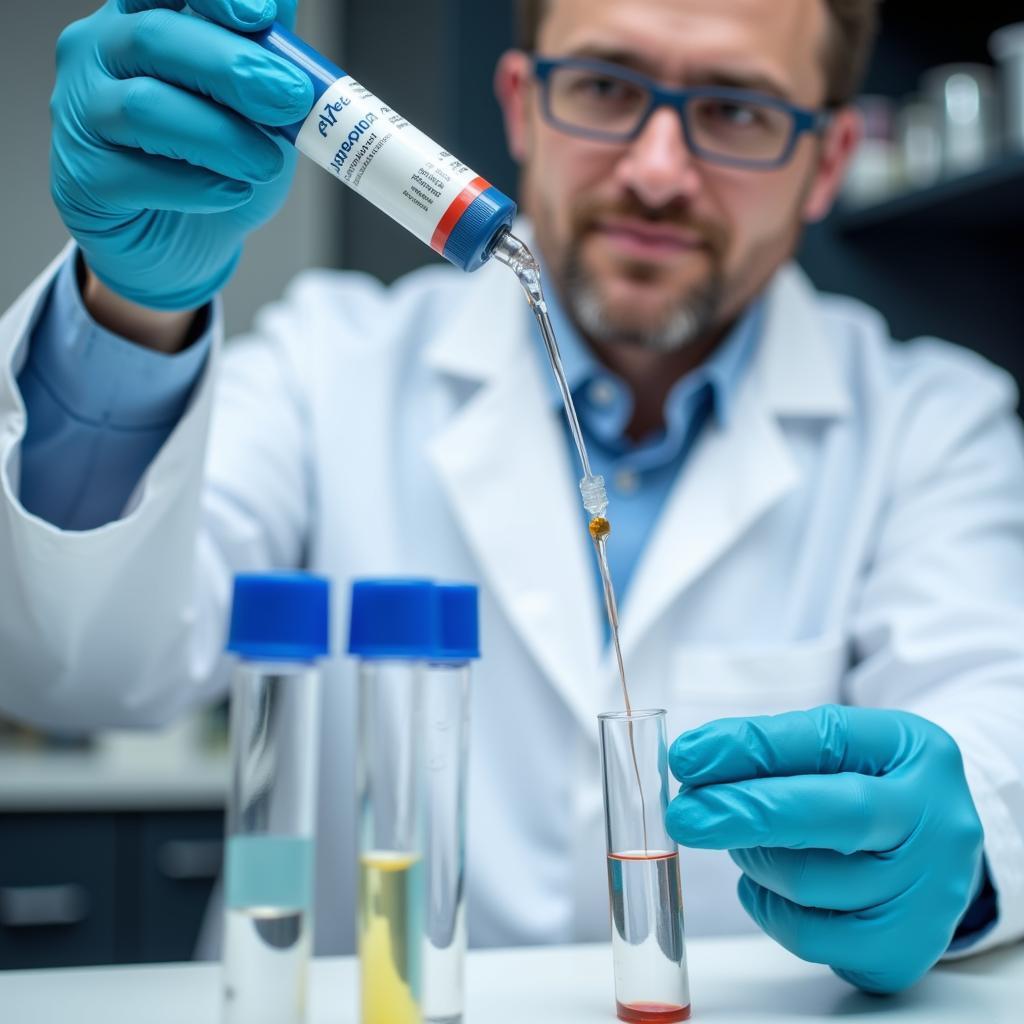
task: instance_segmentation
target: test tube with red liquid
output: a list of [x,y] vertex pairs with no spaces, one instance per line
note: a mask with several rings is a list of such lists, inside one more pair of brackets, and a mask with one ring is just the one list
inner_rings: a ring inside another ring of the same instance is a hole
[[672,1024],[690,1019],[690,1003],[685,951],[683,907],[677,846],[667,833],[664,822],[669,796],[665,710],[643,710],[599,715],[608,865],[609,896],[617,1017],[629,1024]]

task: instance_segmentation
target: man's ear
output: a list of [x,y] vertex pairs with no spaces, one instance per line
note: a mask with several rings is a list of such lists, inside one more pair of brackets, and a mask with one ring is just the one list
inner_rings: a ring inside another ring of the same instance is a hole
[[503,113],[507,144],[510,154],[517,163],[522,163],[526,158],[528,147],[528,125],[529,105],[533,87],[531,63],[528,54],[519,50],[510,50],[502,55],[495,70],[494,81],[495,93]]
[[806,222],[813,223],[824,219],[832,209],[843,182],[847,170],[856,152],[864,133],[863,117],[855,107],[846,106],[835,113],[825,133],[816,175],[804,203],[803,216]]

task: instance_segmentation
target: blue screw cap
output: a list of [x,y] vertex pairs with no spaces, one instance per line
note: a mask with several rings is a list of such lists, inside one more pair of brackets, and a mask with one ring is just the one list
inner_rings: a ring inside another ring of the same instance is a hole
[[415,660],[432,658],[436,649],[439,626],[439,609],[435,586],[430,580],[414,579],[376,579],[353,582],[348,652],[364,659],[404,659]]
[[440,605],[440,634],[436,657],[441,660],[458,662],[480,658],[479,639],[478,587],[466,584],[441,584],[436,588]]
[[231,619],[227,649],[248,660],[291,661],[308,661],[327,656],[330,650],[329,628],[330,583],[324,578],[301,572],[239,574],[235,577]]
[[350,654],[369,660],[397,659],[459,662],[479,658],[478,621],[478,587],[466,584],[438,584],[426,579],[365,579],[353,583],[348,650]]
[[445,246],[443,254],[446,259],[461,269],[470,272],[477,270],[488,261],[495,238],[503,227],[510,227],[516,216],[517,208],[514,202],[499,190],[492,186],[479,195],[465,211],[453,228]]

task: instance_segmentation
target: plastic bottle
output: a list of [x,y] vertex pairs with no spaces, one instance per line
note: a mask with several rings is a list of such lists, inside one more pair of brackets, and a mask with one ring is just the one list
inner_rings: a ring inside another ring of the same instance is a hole
[[515,202],[411,124],[386,103],[279,23],[250,37],[271,52],[295,65],[311,78],[316,99],[306,120],[277,130],[299,149],[459,268],[473,272],[485,263],[517,214]]

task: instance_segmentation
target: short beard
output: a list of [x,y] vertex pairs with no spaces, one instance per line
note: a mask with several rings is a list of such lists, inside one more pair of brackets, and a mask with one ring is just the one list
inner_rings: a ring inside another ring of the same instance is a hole
[[584,335],[601,345],[640,348],[665,354],[676,352],[709,335],[717,325],[725,290],[725,278],[718,269],[713,270],[709,279],[684,298],[674,304],[658,327],[646,329],[617,322],[611,318],[598,288],[583,266],[578,249],[574,248],[567,261],[565,275],[566,300],[569,312]]

